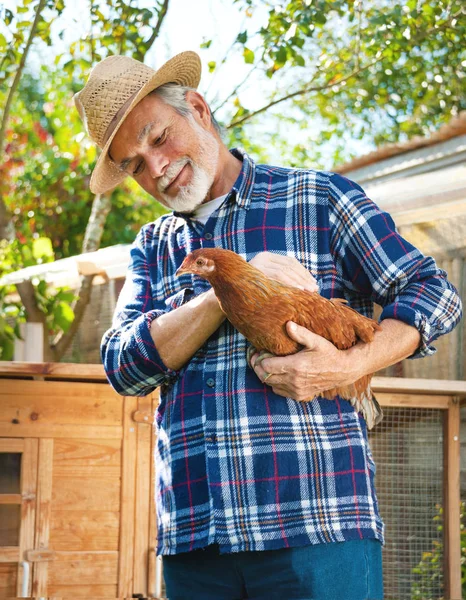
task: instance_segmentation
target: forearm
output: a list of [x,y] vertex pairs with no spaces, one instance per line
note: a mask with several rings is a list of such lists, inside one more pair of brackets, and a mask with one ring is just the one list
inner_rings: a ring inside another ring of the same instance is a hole
[[176,309],[155,319],[151,324],[150,333],[159,354],[165,365],[170,369],[177,370],[183,366],[218,328],[225,318],[212,289]]
[[381,330],[377,331],[372,342],[368,343],[359,343],[346,351],[345,354],[348,364],[353,365],[358,372],[358,377],[372,373],[392,365],[406,358],[414,353],[418,347],[421,341],[421,335],[417,329],[399,320],[391,319],[386,319],[381,322]]

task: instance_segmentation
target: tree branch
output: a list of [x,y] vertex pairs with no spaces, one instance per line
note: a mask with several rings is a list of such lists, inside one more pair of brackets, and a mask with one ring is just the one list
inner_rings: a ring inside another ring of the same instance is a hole
[[319,86],[311,87],[307,86],[270,102],[266,105],[259,109],[246,115],[243,117],[229,124],[225,129],[230,129],[243,123],[257,115],[268,110],[270,108],[294,97],[315,91],[321,91],[340,84],[366,70],[382,60],[383,56],[365,66],[355,70],[345,77],[344,77],[335,82],[333,75],[331,80],[325,84]]
[[169,4],[169,0],[165,0],[161,8],[159,13],[159,17],[156,25],[149,39],[145,43],[146,48],[144,55],[149,50],[158,36],[164,19],[167,13]]
[[[7,95],[0,126],[0,161],[3,161],[4,156],[3,151],[6,129],[13,98],[19,83],[26,60],[31,45],[36,32],[41,13],[47,0],[40,0],[39,4],[37,8],[35,18],[30,30],[29,37],[25,47],[16,73],[11,87]],[[0,239],[12,240],[14,236],[14,230],[11,224],[11,217],[5,204],[3,199],[0,197]]]
[[0,161],[3,157],[3,147],[6,127],[13,98],[19,83],[26,60],[29,51],[38,26],[41,13],[46,3],[46,0],[40,0],[33,23],[30,30],[29,36],[11,87],[8,93],[5,105],[2,119],[0,127]]
[[59,362],[68,348],[71,344],[84,316],[86,308],[89,304],[92,290],[92,283],[95,275],[89,275],[87,276],[82,276],[78,299],[73,307],[74,315],[74,319],[65,335],[63,332],[56,336],[51,345],[51,349],[53,353],[53,358],[55,362]]

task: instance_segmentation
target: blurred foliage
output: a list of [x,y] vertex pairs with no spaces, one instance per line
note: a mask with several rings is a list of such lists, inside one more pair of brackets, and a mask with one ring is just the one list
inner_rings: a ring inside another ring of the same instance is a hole
[[[213,55],[212,39],[204,40],[200,48],[201,57],[208,56],[206,77],[215,77],[230,55],[240,55],[249,72],[243,81],[212,102],[212,107],[227,130],[226,141],[229,145],[240,145],[262,162],[279,155],[282,163],[300,167],[323,166],[322,150],[331,146],[334,165],[352,157],[347,140],[362,139],[375,144],[400,141],[417,134],[425,134],[450,119],[462,109],[465,59],[462,41],[466,32],[464,9],[459,0],[374,0],[364,3],[360,0],[288,0],[230,0],[245,17],[245,26],[224,58]],[[25,68],[13,102],[5,133],[4,156],[0,158],[0,199],[9,211],[16,241],[1,248],[0,276],[29,264],[25,253],[34,259],[34,240],[49,239],[52,251],[47,261],[80,253],[93,200],[87,184],[96,160],[96,151],[84,131],[71,97],[81,88],[92,66],[110,54],[126,54],[142,61],[158,37],[167,12],[172,9],[168,0],[160,0],[148,6],[141,0],[89,0],[80,4],[82,22],[88,23],[87,34],[71,42],[62,53],[41,62],[40,69]],[[166,211],[129,179],[111,194],[112,209],[106,221],[101,246],[132,242],[140,226]],[[18,0],[11,10],[0,4],[0,106],[3,106],[29,37],[39,0]],[[46,0],[35,33],[33,49],[36,59],[48,45],[47,56],[54,55],[54,39],[63,38],[68,25],[62,16],[70,0]],[[0,340],[14,337],[14,323],[26,317],[20,306],[8,304],[10,296],[3,289],[0,295]],[[250,108],[243,93],[252,79],[263,86],[263,106]],[[70,312],[50,324],[52,332],[67,327]],[[259,28],[252,16],[265,8],[266,19]],[[36,287],[36,301],[44,308],[45,291]]]
[[[34,77],[26,70],[14,100],[7,127],[3,160],[0,164],[0,196],[10,213],[15,232],[15,240],[9,244],[3,241],[0,251],[0,276],[27,266],[80,254],[94,197],[88,187],[90,176],[96,161],[96,149],[85,133],[72,99],[73,94],[80,89],[91,64],[110,54],[121,52],[141,58],[150,46],[150,39],[142,40],[141,33],[157,13],[155,9],[135,9],[122,2],[116,2],[102,13],[91,3],[92,22],[97,29],[86,39],[71,45],[68,56],[57,56],[54,65],[43,65]],[[140,226],[166,211],[133,182],[129,180],[112,193],[112,210],[108,216],[101,244],[105,246],[133,241]],[[36,4],[30,0],[17,5],[16,14],[6,9],[0,12],[9,35],[0,34],[0,105],[4,104],[7,93],[20,59],[21,49],[31,25]],[[42,281],[34,282],[36,304],[46,316],[49,335],[67,331],[74,316],[70,305],[75,296],[64,289],[52,289]],[[24,309],[14,291],[14,286],[3,286],[0,295],[0,359],[7,360],[12,357],[14,337],[19,335],[18,323],[26,320]],[[50,45],[50,29],[65,5],[60,2],[47,2],[47,10],[39,23],[37,38]],[[49,240],[51,252],[48,256],[37,257],[34,248],[38,240]],[[128,36],[112,35],[112,26],[129,18]]]
[[[411,587],[411,600],[442,600],[437,594],[443,587],[444,552],[443,541],[438,539],[432,540],[432,547],[430,551],[424,552],[420,561],[417,566],[412,569],[412,572],[415,577]],[[462,597],[466,599],[466,531],[464,522],[466,517],[466,505],[462,501],[460,514],[461,548],[461,571]],[[437,531],[443,534],[443,509],[441,505],[436,505],[436,514],[433,519],[437,526]]]

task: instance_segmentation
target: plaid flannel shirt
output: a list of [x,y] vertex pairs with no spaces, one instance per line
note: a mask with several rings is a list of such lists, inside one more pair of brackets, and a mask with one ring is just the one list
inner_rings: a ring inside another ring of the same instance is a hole
[[413,358],[434,353],[431,341],[453,328],[461,316],[461,304],[456,291],[431,257],[425,257],[397,233],[391,217],[379,209],[355,183],[335,173],[257,165],[242,151],[232,150],[243,162],[242,172],[222,205],[210,217],[205,226],[180,214],[168,214],[142,228],[131,250],[131,261],[112,326],[102,339],[102,357],[109,381],[120,394],[143,396],[162,386],[155,422],[157,433],[156,466],[157,478],[158,554],[174,554],[218,543],[222,552],[253,551],[366,538],[383,539],[383,526],[378,509],[374,485],[375,467],[368,444],[365,420],[342,398],[301,403],[277,395],[257,377],[246,361],[247,341],[226,320],[180,371],[172,371],[163,364],[149,332],[152,320],[210,289],[206,281],[194,275],[174,276],[186,255],[197,248],[220,247],[235,251],[249,261],[259,252],[268,251],[296,257],[317,279],[322,296],[345,298],[355,310],[372,317],[374,301],[384,308],[380,319],[397,318],[419,329],[423,340]]

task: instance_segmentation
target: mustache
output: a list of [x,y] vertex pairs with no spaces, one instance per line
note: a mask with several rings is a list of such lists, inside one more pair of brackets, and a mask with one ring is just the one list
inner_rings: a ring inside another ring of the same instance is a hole
[[158,187],[160,192],[164,192],[169,185],[178,175],[181,171],[187,164],[192,162],[189,158],[185,157],[177,160],[169,166],[166,172],[163,177],[159,180]]

